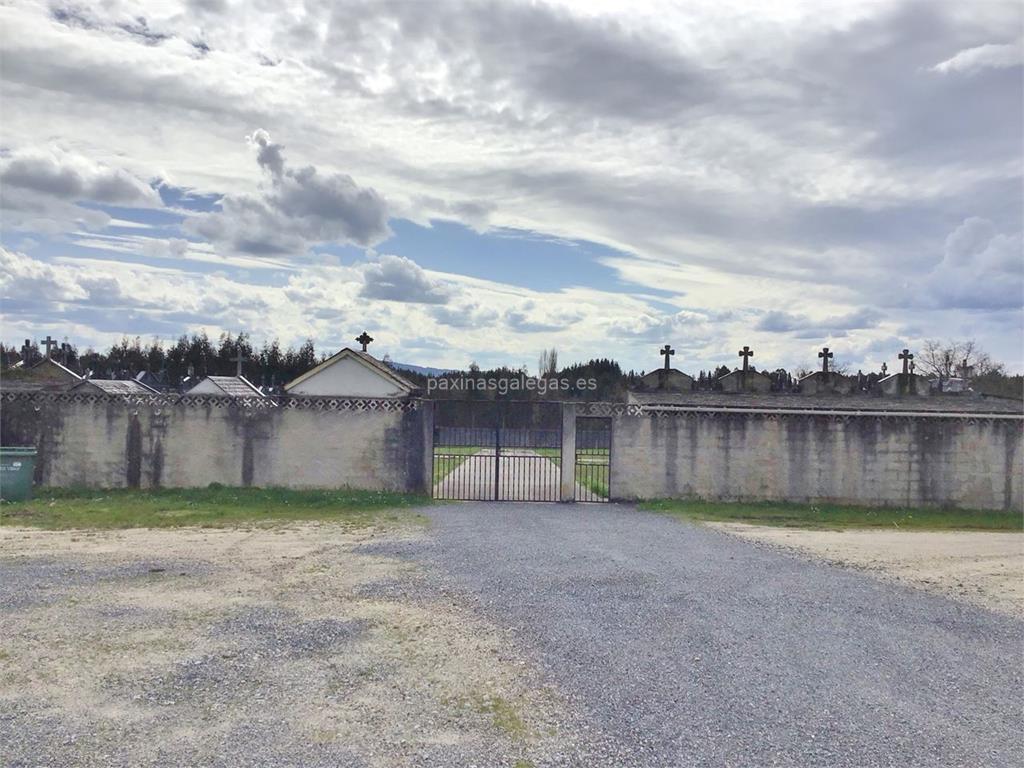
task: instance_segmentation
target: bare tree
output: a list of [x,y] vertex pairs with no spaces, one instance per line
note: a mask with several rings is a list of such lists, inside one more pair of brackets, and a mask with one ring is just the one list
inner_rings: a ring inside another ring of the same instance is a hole
[[548,376],[553,376],[557,374],[558,368],[558,354],[556,348],[552,348],[549,350],[542,350],[538,364],[538,376],[542,378]]
[[990,374],[1000,374],[1004,371],[1002,364],[994,362],[988,354],[981,350],[974,340],[968,340],[947,342],[931,339],[925,341],[917,360],[920,367],[925,375],[929,375],[945,380],[961,375],[965,365],[972,376],[984,376]]

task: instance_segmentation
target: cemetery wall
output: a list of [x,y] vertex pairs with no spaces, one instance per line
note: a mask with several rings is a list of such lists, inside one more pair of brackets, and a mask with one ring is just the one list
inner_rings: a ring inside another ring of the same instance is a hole
[[237,407],[218,397],[136,398],[63,394],[22,396],[11,393],[4,397],[0,428],[3,445],[37,446],[36,481],[44,486],[135,487],[201,487],[213,483],[236,486],[277,486],[302,488],[347,486],[374,490],[423,491],[430,460],[423,450],[429,429],[418,401],[302,398],[291,406]]
[[1023,420],[1019,417],[887,415],[883,416],[728,412],[667,411],[615,416],[612,429],[611,484],[613,497],[624,499],[684,497],[729,501],[781,500],[799,502],[833,502],[871,505],[944,506],[983,509],[1022,509],[1024,478]]

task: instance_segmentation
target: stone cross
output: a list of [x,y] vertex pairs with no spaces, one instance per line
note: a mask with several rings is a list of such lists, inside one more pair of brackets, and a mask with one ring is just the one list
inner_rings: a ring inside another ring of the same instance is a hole
[[909,366],[914,357],[914,355],[910,353],[908,349],[904,348],[898,356],[899,359],[903,361],[903,374],[907,374],[911,372]]
[[833,353],[829,351],[829,347],[823,347],[822,351],[818,353],[818,357],[822,360],[822,372],[827,374],[829,371],[829,359],[834,357]]
[[372,343],[374,339],[364,330],[361,335],[355,338],[355,340],[362,345],[362,351],[367,352],[368,343]]
[[748,346],[744,346],[738,353],[738,356],[743,358],[743,366],[742,370],[746,373],[749,368],[748,358],[754,356],[754,351],[750,350]]
[[962,362],[960,369],[961,378],[966,381],[969,375],[970,370],[968,364],[968,360],[965,358]]
[[21,357],[24,368],[28,366],[30,358],[32,352],[31,343],[30,339],[25,339],[24,345],[21,349]]
[[236,377],[242,377],[243,369],[243,362],[247,361],[248,357],[244,353],[241,345],[238,344],[236,356],[230,359],[231,361],[236,362]]
[[58,347],[58,342],[47,335],[46,339],[43,342],[46,348],[45,357],[50,360],[51,354],[51,348]]
[[671,346],[667,344],[660,350],[660,354],[664,356],[665,359],[664,366],[665,371],[670,369],[670,357],[675,354],[675,350],[670,347]]
[[884,361],[881,366],[881,374],[883,378],[886,376],[887,372],[887,365]]

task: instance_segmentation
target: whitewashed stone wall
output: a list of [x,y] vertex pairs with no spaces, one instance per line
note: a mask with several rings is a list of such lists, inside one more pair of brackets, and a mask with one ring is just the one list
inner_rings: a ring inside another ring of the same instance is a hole
[[157,398],[129,402],[122,398],[78,397],[63,395],[4,401],[2,415],[3,443],[37,446],[36,481],[42,485],[64,487],[201,487],[213,483],[240,486],[276,486],[302,488],[350,486],[363,489],[423,491],[431,457],[423,451],[430,430],[418,401],[327,400],[337,408],[310,399],[305,407],[238,407],[226,405],[226,398],[186,398],[180,404]]
[[982,509],[1022,509],[1024,420],[1019,417],[1001,418],[888,415],[880,417],[714,412],[669,412],[639,416],[617,416],[613,423],[611,463],[612,496],[622,499],[685,497],[712,500],[838,502],[872,505],[949,506]]
[[[645,412],[633,404],[567,405],[563,411],[563,490],[571,496],[576,413],[612,418],[611,493],[616,500],[683,497],[717,500],[820,502],[1024,510],[1024,417],[985,415],[836,415],[714,410]],[[4,445],[35,445],[39,450],[36,481],[49,486],[130,487],[200,487],[210,484],[326,488],[339,487],[422,492],[430,490],[433,418],[429,403],[388,399],[306,398],[273,407],[254,403],[239,407],[217,398],[126,398],[61,394],[7,394],[3,396],[0,433]]]

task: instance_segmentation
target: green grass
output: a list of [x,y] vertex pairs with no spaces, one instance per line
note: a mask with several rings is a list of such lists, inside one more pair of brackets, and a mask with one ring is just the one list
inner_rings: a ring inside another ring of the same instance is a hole
[[608,498],[610,469],[609,462],[609,449],[587,449],[577,453],[576,458],[577,469],[576,474],[576,483],[602,498]]
[[0,506],[0,526],[31,526],[49,529],[208,526],[312,520],[336,522],[355,527],[397,522],[424,522],[425,518],[412,510],[416,507],[430,502],[428,497],[420,495],[347,489],[325,490],[294,490],[278,488],[242,488],[213,485],[203,489],[111,490],[77,489],[37,489],[37,498],[26,502],[8,502]]
[[437,484],[465,462],[467,458],[487,449],[481,446],[435,446],[433,461],[433,484]]
[[503,697],[495,696],[486,699],[479,703],[477,708],[481,713],[491,714],[493,725],[514,739],[522,739],[529,733],[526,724],[513,704]]
[[641,508],[692,520],[724,522],[740,522],[763,525],[819,529],[880,528],[914,530],[973,530],[1018,531],[1024,530],[1024,516],[1019,512],[1005,511],[944,509],[936,508],[874,508],[829,504],[794,504],[773,502],[751,503],[720,503],[695,500],[664,499],[642,502]]
[[603,471],[586,471],[581,475],[577,473],[576,480],[578,485],[589,490],[600,498],[604,499],[608,498],[609,491],[608,484],[608,468]]
[[538,455],[547,458],[553,462],[557,466],[561,466],[561,448],[546,448],[540,447],[538,448],[531,448],[527,449]]

